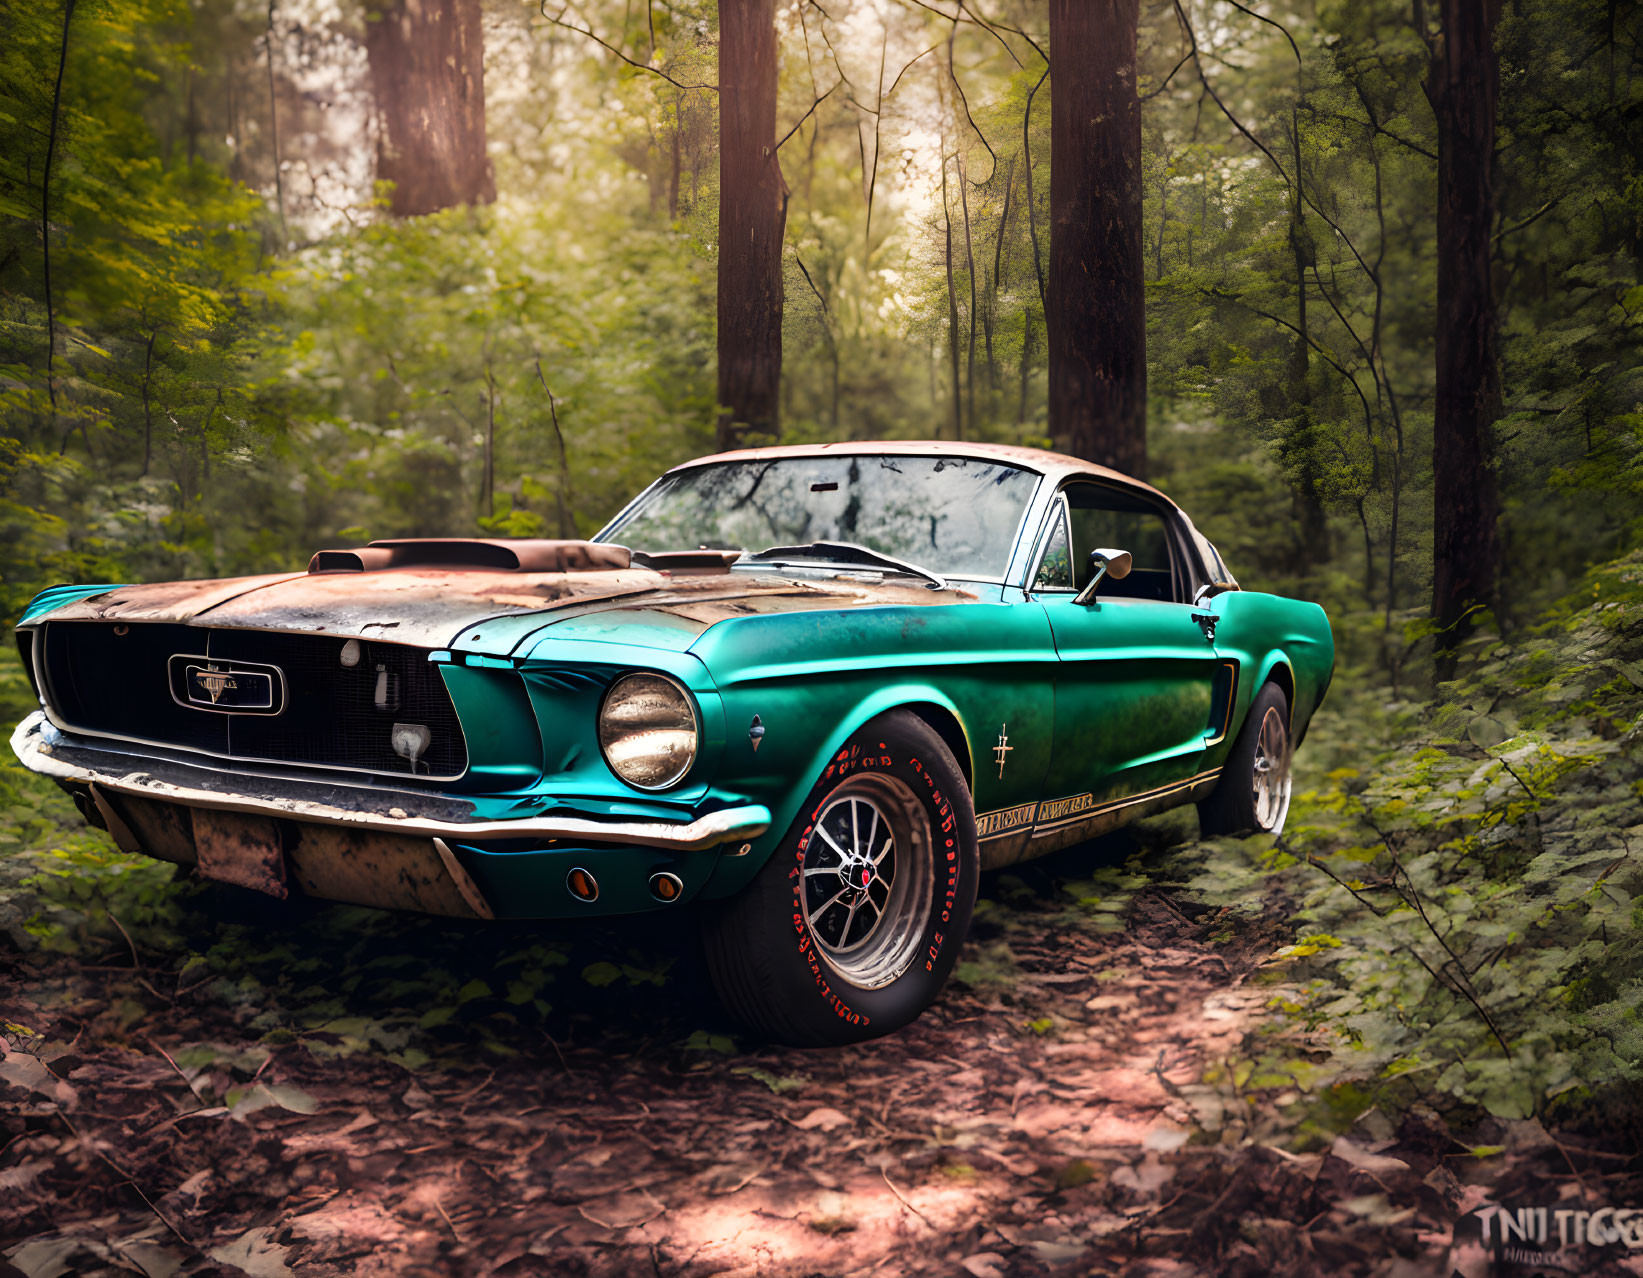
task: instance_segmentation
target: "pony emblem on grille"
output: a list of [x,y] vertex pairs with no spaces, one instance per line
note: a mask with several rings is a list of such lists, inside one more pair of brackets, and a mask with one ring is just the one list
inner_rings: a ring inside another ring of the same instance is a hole
[[207,692],[213,704],[217,703],[223,692],[228,689],[236,689],[238,685],[231,674],[211,669],[203,672],[195,672],[195,682]]
[[170,660],[169,678],[174,701],[192,709],[239,715],[277,715],[284,709],[285,681],[283,672],[275,666],[176,654]]

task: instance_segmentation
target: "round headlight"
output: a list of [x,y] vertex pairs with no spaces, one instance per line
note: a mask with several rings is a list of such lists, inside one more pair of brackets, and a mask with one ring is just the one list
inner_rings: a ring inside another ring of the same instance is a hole
[[685,689],[664,675],[630,674],[617,680],[606,695],[599,714],[599,739],[606,761],[619,778],[635,787],[649,790],[664,789],[680,781],[691,767],[697,750],[698,730],[693,702]]

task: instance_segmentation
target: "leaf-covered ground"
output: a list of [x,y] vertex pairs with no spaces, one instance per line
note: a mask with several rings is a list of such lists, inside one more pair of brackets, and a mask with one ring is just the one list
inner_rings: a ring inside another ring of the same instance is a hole
[[[686,915],[642,927],[472,926],[312,903],[280,907],[120,856],[74,824],[61,796],[1,767],[0,942],[0,1255],[31,1278],[70,1273],[843,1275],[1481,1273],[1479,1253],[1450,1252],[1454,1221],[1488,1202],[1591,1209],[1643,1204],[1639,999],[1643,997],[1643,794],[1637,764],[1643,721],[1643,569],[1629,561],[1592,576],[1576,599],[1509,644],[1485,644],[1433,707],[1403,701],[1367,681],[1339,686],[1301,757],[1300,792],[1285,839],[1197,843],[1187,814],[987,880],[966,960],[938,1008],[906,1032],[859,1048],[813,1053],[764,1048],[734,1034],[706,991]],[[1643,1272],[1619,1244],[1575,1255],[1584,1272]]]
[[1288,934],[1280,902],[1253,920],[1193,904],[1110,865],[1088,880],[1061,877],[1128,848],[1083,849],[1021,879],[993,878],[964,978],[930,1017],[890,1040],[825,1054],[763,1049],[729,1038],[706,1001],[682,928],[647,941],[602,929],[542,940],[320,907],[293,921],[268,910],[221,927],[203,913],[224,905],[213,889],[188,896],[179,935],[235,951],[226,969],[210,956],[179,969],[114,933],[105,951],[74,962],[40,952],[6,962],[15,1051],[4,1060],[4,1230],[11,1262],[25,1273],[195,1272],[417,1274],[707,1274],[1351,1272],[1402,1255],[1440,1268],[1454,1212],[1484,1199],[1503,1177],[1557,1186],[1612,1177],[1624,1168],[1569,1141],[1558,1150],[1536,1123],[1498,1124],[1491,1134],[1507,1149],[1479,1158],[1420,1115],[1396,1129],[1374,1110],[1290,1153],[1303,1095],[1250,1091],[1229,1064],[1246,1059],[1271,990],[1259,974]]

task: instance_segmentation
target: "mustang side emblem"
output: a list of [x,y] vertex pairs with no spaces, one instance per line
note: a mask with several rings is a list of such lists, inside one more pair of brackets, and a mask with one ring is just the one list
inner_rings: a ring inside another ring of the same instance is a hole
[[1016,748],[1008,745],[1007,724],[1002,724],[998,745],[994,747],[993,752],[997,759],[999,767],[999,778],[1002,778],[1007,759],[1007,754]]

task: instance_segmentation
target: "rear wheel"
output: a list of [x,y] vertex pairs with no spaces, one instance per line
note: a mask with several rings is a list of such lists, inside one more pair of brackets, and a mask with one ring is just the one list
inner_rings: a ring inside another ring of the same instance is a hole
[[886,1034],[912,1021],[934,1001],[956,961],[973,909],[980,869],[973,810],[964,776],[941,738],[914,714],[894,711],[864,726],[831,760],[788,835],[748,888],[708,919],[705,947],[710,974],[727,1009],[757,1034],[803,1047],[845,1044]]
[[1290,802],[1293,747],[1290,736],[1290,712],[1287,698],[1280,686],[1269,682],[1258,691],[1226,762],[1216,788],[1199,807],[1201,834],[1205,837],[1256,833],[1281,834]]

